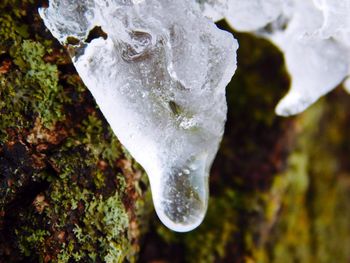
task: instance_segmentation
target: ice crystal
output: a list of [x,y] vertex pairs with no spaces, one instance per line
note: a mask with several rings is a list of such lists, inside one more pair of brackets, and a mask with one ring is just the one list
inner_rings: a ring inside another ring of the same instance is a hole
[[[67,0],[51,0],[48,8],[39,10],[41,16],[52,34],[63,44],[67,44],[72,55],[73,62],[80,76],[93,95],[107,120],[121,142],[144,168],[149,176],[155,208],[159,217],[165,225],[176,231],[189,231],[201,224],[206,211],[208,196],[208,174],[222,137],[226,115],[225,87],[230,80],[236,68],[236,55],[237,43],[229,33],[220,30],[211,22],[202,16],[199,9],[192,0],[87,0],[83,1]],[[90,31],[99,32],[100,37],[92,39]]]

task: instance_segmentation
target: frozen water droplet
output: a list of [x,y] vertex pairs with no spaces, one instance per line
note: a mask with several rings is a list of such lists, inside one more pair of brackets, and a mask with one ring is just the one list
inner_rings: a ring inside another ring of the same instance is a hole
[[[182,167],[172,167],[172,169],[168,171],[164,171],[160,176],[161,180],[154,185],[151,178],[152,190],[156,211],[160,219],[166,226],[175,231],[182,232],[190,231],[198,226],[204,218],[207,209],[208,199],[208,177],[207,156],[203,154],[198,159],[191,160]],[[194,169],[190,167],[196,167]]]

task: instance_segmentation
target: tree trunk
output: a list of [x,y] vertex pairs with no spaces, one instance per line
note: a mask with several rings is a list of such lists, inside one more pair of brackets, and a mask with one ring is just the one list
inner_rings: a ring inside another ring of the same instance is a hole
[[[210,188],[211,194],[208,213],[204,222],[198,229],[186,234],[174,233],[162,226],[153,210],[147,177],[141,168],[120,144],[77,74],[66,52],[45,28],[36,10],[43,3],[36,1],[3,0],[0,4],[0,246],[0,262],[256,262],[348,262],[350,258],[350,164],[348,160],[350,141],[346,138],[350,128],[349,98],[341,90],[337,90],[296,118],[280,118],[275,115],[274,106],[288,89],[289,81],[281,53],[267,41],[245,34],[234,33],[239,40],[238,69],[227,90],[229,109],[228,120],[222,145],[211,172]],[[218,26],[229,30],[227,25],[221,21]]]

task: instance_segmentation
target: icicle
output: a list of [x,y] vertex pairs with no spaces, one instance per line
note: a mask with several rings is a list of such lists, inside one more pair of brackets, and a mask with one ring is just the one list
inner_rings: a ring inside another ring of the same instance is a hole
[[[165,225],[174,230],[182,232],[191,230],[200,224],[206,212],[208,196],[208,174],[222,137],[226,115],[225,87],[230,80],[236,68],[236,55],[237,43],[229,33],[220,30],[211,22],[202,16],[197,6],[190,0],[87,0],[83,1],[67,0],[51,0],[49,8],[40,10],[40,14],[52,34],[63,44],[69,44],[73,62],[80,76],[95,98],[101,110],[121,142],[144,168],[149,176],[155,208],[159,217]],[[87,41],[89,32],[94,29],[100,33],[100,37]]]
[[196,0],[200,6],[203,14],[214,21],[217,21],[225,18],[230,25],[237,31],[254,31],[264,27],[269,23],[275,20],[282,13],[282,0]]
[[299,113],[303,111],[322,96],[334,88],[343,81],[348,72],[348,62],[347,50],[340,42],[328,37],[322,37],[317,33],[323,25],[324,21],[322,12],[315,7],[311,0],[295,0],[291,17],[285,30],[277,31],[268,36],[271,40],[279,46],[284,53],[287,68],[291,76],[291,85],[290,92],[281,100],[276,109],[277,114],[287,116]]
[[[280,102],[276,108],[276,114],[286,116],[300,113],[325,94],[342,82],[349,73],[350,31],[350,0],[344,0],[257,0],[197,0],[204,15],[217,19],[225,18],[234,29],[245,32],[251,32],[269,39],[273,42],[283,51],[287,68],[291,76],[291,90]],[[220,14],[212,17],[212,13]],[[348,91],[348,84],[347,80],[346,85]]]

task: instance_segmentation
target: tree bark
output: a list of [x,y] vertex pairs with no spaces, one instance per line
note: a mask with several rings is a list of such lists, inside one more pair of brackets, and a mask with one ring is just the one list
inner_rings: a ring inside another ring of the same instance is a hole
[[[282,55],[271,43],[247,34],[234,33],[239,40],[238,69],[227,89],[229,112],[224,139],[211,172],[210,185],[211,194],[208,212],[203,224],[197,229],[187,234],[174,233],[162,226],[153,210],[147,177],[141,168],[120,144],[77,74],[66,52],[46,30],[37,12],[37,8],[45,3],[29,0],[24,1],[6,0],[0,3],[0,262],[248,262],[348,262],[350,258],[349,242],[350,238],[350,167],[348,159],[350,142],[347,138],[350,128],[349,99],[339,88],[304,113],[295,118],[283,118],[275,116],[274,107],[288,89],[289,81]],[[223,21],[217,25],[226,30],[231,30]]]
[[31,1],[5,1],[0,4],[0,92],[1,99],[0,142],[1,218],[0,223],[0,256],[2,262],[112,262],[127,260],[133,261],[139,249],[140,233],[148,221],[142,217],[147,214],[146,205],[151,201],[147,192],[147,181],[143,172],[117,140],[92,98],[77,74],[65,50],[53,38],[45,28],[37,12],[40,3]]

